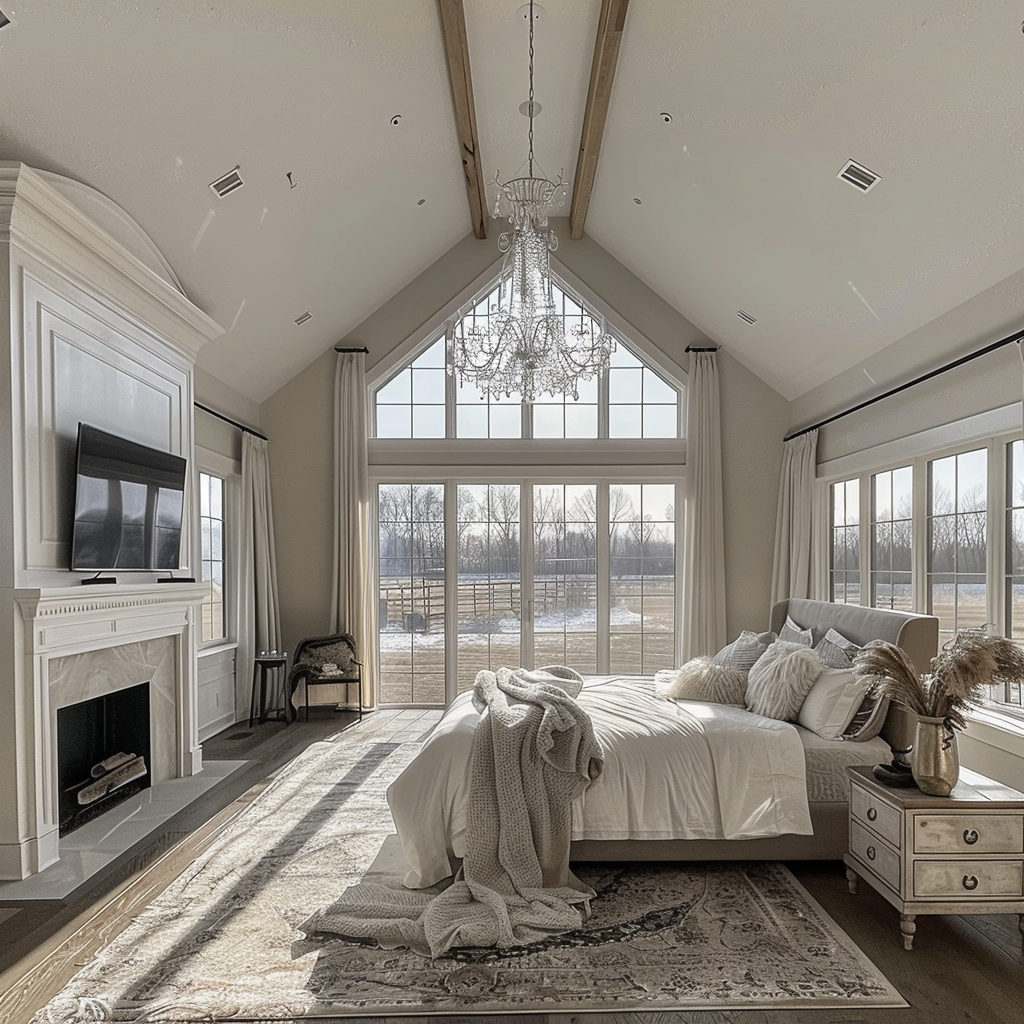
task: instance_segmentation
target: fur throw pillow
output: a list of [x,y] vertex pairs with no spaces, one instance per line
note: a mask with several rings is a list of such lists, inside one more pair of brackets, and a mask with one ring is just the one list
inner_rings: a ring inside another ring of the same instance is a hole
[[803,702],[822,670],[822,665],[816,653],[806,645],[779,640],[771,645],[749,672],[745,707],[756,714],[784,721],[796,721]]
[[708,657],[698,657],[684,664],[675,674],[675,678],[663,693],[669,699],[686,699],[744,706],[747,681],[746,673],[741,670],[717,664]]

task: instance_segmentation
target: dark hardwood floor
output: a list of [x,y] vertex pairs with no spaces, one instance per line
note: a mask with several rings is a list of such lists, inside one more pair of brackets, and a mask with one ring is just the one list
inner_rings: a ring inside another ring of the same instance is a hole
[[[65,900],[0,907],[0,1021],[11,1024],[28,1021],[89,955],[125,925],[131,916],[176,877],[223,826],[260,792],[275,772],[307,744],[350,728],[407,737],[436,720],[436,712],[378,711],[354,727],[350,715],[318,709],[307,724],[264,723],[250,730],[244,721],[204,743],[204,760],[245,760],[248,764],[168,822],[164,830],[128,853]],[[865,883],[857,895],[849,894],[842,864],[830,862],[795,862],[789,865],[800,882],[892,981],[910,1005],[907,1009],[779,1010],[706,1011],[693,1013],[564,1015],[564,1024],[621,1024],[849,1024],[1024,1024],[1024,957],[1017,915],[920,917],[912,951],[903,950],[897,912]],[[515,1016],[515,1024],[544,1024],[543,1014]]]

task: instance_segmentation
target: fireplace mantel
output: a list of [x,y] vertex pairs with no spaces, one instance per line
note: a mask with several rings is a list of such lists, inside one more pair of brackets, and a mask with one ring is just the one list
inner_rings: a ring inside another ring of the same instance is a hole
[[151,730],[163,742],[164,754],[153,757],[167,778],[186,777],[202,770],[196,709],[197,665],[197,607],[207,592],[206,586],[189,583],[143,583],[14,590],[23,625],[18,662],[23,667],[18,705],[16,776],[0,779],[0,805],[17,810],[19,844],[0,846],[0,878],[24,878],[59,860],[57,780],[56,709],[91,695],[103,682],[53,669],[59,664],[65,669],[72,657],[155,641],[170,643],[173,654],[171,670],[165,670],[162,698],[152,701]]

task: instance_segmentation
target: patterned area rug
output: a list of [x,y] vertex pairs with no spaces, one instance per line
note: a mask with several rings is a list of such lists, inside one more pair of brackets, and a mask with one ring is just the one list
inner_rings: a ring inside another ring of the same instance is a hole
[[314,743],[277,778],[162,895],[74,977],[34,1021],[242,1021],[361,1015],[684,1010],[722,1008],[892,1007],[908,1004],[782,865],[761,863],[630,866],[581,866],[578,875],[598,892],[584,929],[512,950],[466,950],[432,961],[404,951],[302,936],[295,926],[363,877],[398,885],[405,867],[384,798],[387,786],[418,750],[416,743],[343,741]]

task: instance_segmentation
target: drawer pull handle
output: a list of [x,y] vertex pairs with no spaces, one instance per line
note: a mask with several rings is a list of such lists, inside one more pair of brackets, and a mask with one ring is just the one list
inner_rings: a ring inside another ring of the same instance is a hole
[[979,886],[979,881],[977,877],[972,875],[971,876],[965,875],[962,880],[962,885],[964,889],[970,891],[975,889]]
[[869,807],[867,811],[867,819],[872,822],[876,820],[878,815],[877,809],[873,807]]
[[876,850],[874,846],[870,846],[866,848],[866,853],[869,860],[873,861],[876,857]]
[[968,845],[973,845],[978,842],[980,837],[978,832],[973,829],[963,831],[963,841]]

